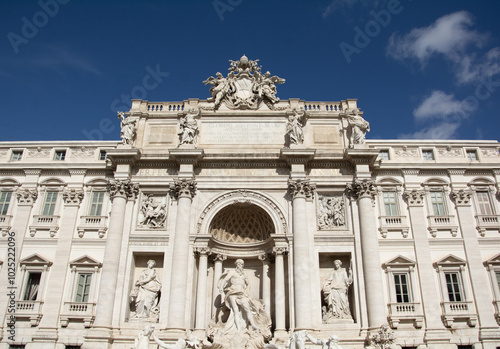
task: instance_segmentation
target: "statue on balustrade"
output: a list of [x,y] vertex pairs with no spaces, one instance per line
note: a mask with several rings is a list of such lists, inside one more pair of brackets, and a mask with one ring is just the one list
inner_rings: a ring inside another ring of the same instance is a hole
[[323,308],[323,323],[332,323],[336,319],[353,319],[350,310],[348,296],[348,287],[353,283],[351,267],[348,274],[345,268],[341,267],[342,263],[340,260],[336,259],[334,262],[334,268],[323,284],[322,288],[324,301],[326,304]]
[[270,317],[265,310],[263,302],[259,300],[252,299],[249,290],[249,281],[243,269],[244,265],[243,260],[239,259],[235,261],[236,269],[230,270],[224,273],[219,280],[218,287],[223,298],[221,306],[216,313],[215,317],[210,325],[208,336],[210,340],[213,344],[208,348],[213,349],[260,349],[264,348],[265,343],[271,339],[271,321]]
[[214,85],[210,88],[210,92],[212,97],[207,99],[208,102],[214,102],[215,109],[217,109],[228,92],[230,88],[230,84],[228,80],[219,72],[216,73],[217,79],[211,76],[206,80],[202,82],[206,85]]
[[180,121],[180,131],[178,132],[179,138],[179,146],[186,144],[196,144],[196,138],[198,131],[198,124],[196,119],[200,114],[199,108],[190,108],[186,115],[181,117],[179,123]]
[[137,128],[136,127],[136,120],[129,117],[125,119],[125,113],[123,112],[117,112],[118,117],[121,121],[121,130],[120,135],[122,139],[123,144],[132,146],[135,140]]
[[304,136],[302,126],[303,128],[303,121],[305,113],[303,109],[299,109],[301,110],[293,109],[294,114],[289,116],[288,119],[287,126],[286,124],[287,132],[286,130],[288,136],[290,145],[294,144],[295,145],[304,143]]
[[365,139],[366,133],[370,131],[370,126],[368,122],[363,118],[358,108],[354,108],[351,113],[347,115],[349,124],[351,127],[350,142],[349,147],[352,148],[357,144],[365,144]]
[[161,288],[161,283],[154,267],[156,263],[153,259],[147,262],[147,269],[144,269],[137,280],[133,289],[130,294],[131,303],[132,301],[135,306],[135,313],[133,317],[136,318],[145,319],[151,321],[156,321],[158,314],[158,307],[159,295]]

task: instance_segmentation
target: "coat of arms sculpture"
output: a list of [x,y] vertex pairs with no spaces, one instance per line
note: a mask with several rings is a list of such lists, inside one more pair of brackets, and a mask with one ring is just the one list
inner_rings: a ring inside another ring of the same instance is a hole
[[258,109],[262,101],[272,110],[276,109],[275,104],[279,102],[275,84],[283,84],[286,80],[276,76],[271,76],[270,71],[262,74],[261,68],[258,64],[259,60],[250,60],[244,55],[237,61],[230,60],[231,65],[226,79],[220,72],[217,72],[216,77],[211,76],[206,80],[202,82],[206,85],[213,85],[210,90],[212,97],[206,100],[214,103],[214,110],[218,109],[223,101],[229,109]]

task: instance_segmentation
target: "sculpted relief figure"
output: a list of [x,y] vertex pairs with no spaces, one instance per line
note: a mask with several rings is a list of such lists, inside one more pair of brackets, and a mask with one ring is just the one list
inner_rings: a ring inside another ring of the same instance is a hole
[[320,229],[325,229],[344,226],[345,224],[345,220],[344,201],[342,196],[337,196],[331,197],[323,196],[318,199],[318,224]]
[[271,74],[268,70],[264,75],[258,74],[259,80],[261,80],[257,82],[257,89],[259,98],[266,99],[273,104],[277,103],[280,99],[275,96],[277,92],[275,84],[281,84],[285,82],[285,80],[276,76],[270,77]]
[[130,294],[131,301],[135,304],[135,318],[139,318],[155,320],[157,309],[159,293],[161,289],[161,283],[154,267],[156,263],[153,259],[147,262],[147,269],[144,269],[135,283],[135,286]]
[[370,131],[370,127],[368,122],[362,117],[358,108],[354,108],[348,118],[349,124],[351,128],[350,141],[349,147],[352,148],[356,144],[365,144],[365,139],[366,133]]
[[353,283],[351,267],[348,274],[344,268],[341,268],[342,262],[337,259],[334,262],[334,268],[323,284],[322,288],[324,299],[326,306],[323,306],[323,322],[330,323],[337,319],[352,319],[352,316],[350,312],[348,296],[348,287]]
[[210,88],[210,92],[212,97],[206,100],[209,102],[214,102],[215,108],[216,109],[219,107],[224,97],[225,97],[229,90],[230,85],[228,80],[219,72],[216,73],[217,79],[211,76],[206,80],[202,82],[206,85],[214,85]]
[[294,114],[288,117],[288,121],[286,127],[290,145],[295,144],[302,144],[304,141],[304,136],[302,128],[303,126],[302,122],[305,112],[302,108],[301,110],[293,109]]
[[129,118],[125,118],[125,113],[123,112],[117,112],[118,117],[121,121],[121,131],[120,135],[122,139],[123,144],[132,146],[135,140],[137,128],[136,127],[136,122],[138,122],[134,119]]
[[148,195],[143,201],[141,205],[141,209],[139,219],[139,225],[148,226],[154,228],[163,227],[166,219],[166,205],[163,203],[155,201],[152,195]]
[[214,343],[211,348],[226,349],[262,349],[264,345],[271,337],[270,326],[271,328],[271,319],[264,309],[263,301],[252,299],[249,290],[249,282],[243,268],[244,264],[243,260],[239,259],[235,261],[236,268],[233,270],[229,270],[222,275],[218,284],[219,289],[223,298],[221,310],[210,326],[209,333],[209,339]]
[[191,108],[186,115],[180,118],[180,131],[178,132],[179,138],[179,146],[186,144],[195,144],[196,138],[198,131],[198,124],[196,118],[200,116],[200,112],[198,108]]

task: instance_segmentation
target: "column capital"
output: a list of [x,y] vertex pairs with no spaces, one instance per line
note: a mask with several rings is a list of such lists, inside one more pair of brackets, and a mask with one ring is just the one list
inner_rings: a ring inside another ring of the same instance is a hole
[[192,199],[195,195],[197,188],[197,184],[195,180],[191,179],[180,179],[176,178],[175,180],[174,178],[174,183],[170,185],[170,189],[174,196],[177,196],[178,198],[187,197],[187,198]]
[[129,180],[119,180],[111,179],[108,183],[108,190],[112,199],[115,197],[120,197],[127,198],[136,196],[139,190],[138,185],[133,183]]
[[217,261],[221,262],[225,261],[227,258],[227,256],[219,253],[218,253],[213,256],[214,263],[215,262],[219,262]]
[[356,179],[351,183],[347,185],[347,189],[351,194],[359,199],[367,197],[373,200],[376,193],[376,189],[374,185],[374,180],[363,179],[363,180]]
[[276,255],[283,255],[287,254],[289,250],[288,247],[284,246],[274,246],[272,252]]
[[83,200],[84,194],[83,190],[72,189],[66,188],[62,193],[63,200],[66,206],[79,206]]
[[288,182],[288,188],[289,192],[293,199],[301,197],[312,200],[314,196],[314,192],[316,189],[316,184],[310,183],[310,179],[299,179],[295,180],[289,179]]
[[410,206],[423,206],[425,194],[426,192],[423,190],[412,189],[414,190],[407,190],[403,193],[403,197],[406,201],[409,207]]
[[207,255],[207,256],[211,254],[211,249],[208,247],[195,247],[194,251],[195,253],[196,254],[201,256],[202,255]]
[[38,193],[36,189],[17,189],[16,194],[17,200],[19,205],[33,205],[37,198],[38,197]]
[[457,206],[469,206],[470,204],[470,200],[473,193],[473,191],[468,189],[462,189],[458,190],[453,190],[450,195],[452,200],[455,204]]

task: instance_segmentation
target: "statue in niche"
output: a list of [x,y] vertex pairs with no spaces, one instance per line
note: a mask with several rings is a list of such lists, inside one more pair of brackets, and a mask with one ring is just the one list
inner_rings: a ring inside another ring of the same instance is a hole
[[365,144],[365,139],[366,133],[370,131],[370,127],[368,122],[363,118],[358,108],[352,110],[351,114],[348,114],[348,121],[351,128],[350,141],[349,148],[353,148],[355,144]]
[[144,269],[137,280],[133,289],[130,294],[130,299],[135,305],[135,313],[134,317],[143,319],[156,320],[158,312],[158,305],[159,295],[161,288],[161,283],[154,267],[156,263],[153,259],[147,262],[147,269]]
[[210,88],[210,92],[212,97],[207,99],[208,102],[214,102],[215,109],[217,109],[228,92],[230,87],[229,81],[225,78],[223,76],[220,72],[216,72],[217,79],[212,76],[202,82],[206,85],[214,85]]
[[125,113],[121,111],[117,112],[118,117],[121,121],[121,130],[120,135],[122,139],[123,144],[132,146],[135,140],[137,128],[136,129],[136,124],[137,120],[129,118],[125,118]]
[[344,201],[342,196],[331,197],[321,196],[318,202],[318,224],[320,229],[325,229],[344,226],[345,224],[345,220]]
[[162,341],[157,337],[155,333],[152,334],[154,340],[158,346],[159,348],[170,349],[202,349],[202,343],[196,338],[191,338],[188,340],[182,339],[178,339],[176,343],[174,344],[168,344]]
[[146,326],[139,334],[137,338],[134,341],[134,345],[130,348],[133,349],[149,349],[149,342],[155,328],[154,326]]
[[305,112],[302,108],[301,110],[293,109],[294,114],[288,117],[288,121],[286,127],[290,145],[295,144],[295,145],[304,143],[303,125],[302,123],[305,113]]
[[139,225],[147,226],[154,228],[163,227],[165,223],[166,219],[166,205],[163,203],[155,201],[153,195],[148,195],[143,201],[141,205],[139,220]]
[[350,312],[348,296],[348,287],[353,283],[351,267],[349,268],[349,272],[347,273],[345,268],[341,268],[342,262],[337,259],[334,262],[334,268],[323,284],[322,288],[324,300],[327,306],[323,306],[323,323],[332,323],[336,319],[352,319],[352,316]]
[[219,349],[259,349],[264,348],[265,343],[271,339],[271,320],[265,309],[262,301],[252,299],[249,290],[249,282],[244,272],[244,264],[243,260],[239,259],[235,261],[236,269],[227,271],[220,278],[218,285],[222,298],[221,306],[210,326],[208,334],[209,339],[213,344],[208,348]]
[[180,131],[178,132],[179,138],[179,146],[186,144],[195,144],[196,138],[198,131],[198,126],[196,118],[200,116],[200,112],[199,108],[192,108],[188,110],[186,115],[181,117],[179,123],[180,121]]

